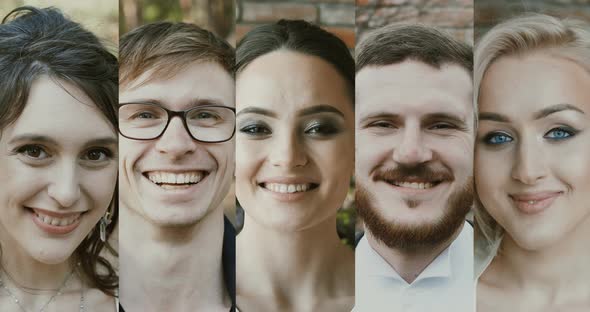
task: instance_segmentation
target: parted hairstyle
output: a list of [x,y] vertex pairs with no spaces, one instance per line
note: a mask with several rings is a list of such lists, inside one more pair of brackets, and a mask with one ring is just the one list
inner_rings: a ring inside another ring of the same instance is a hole
[[371,31],[361,40],[356,50],[356,72],[367,66],[382,66],[400,63],[406,60],[416,60],[437,68],[444,64],[453,63],[465,68],[470,75],[473,69],[473,52],[470,46],[455,39],[449,35],[434,28],[416,24],[397,23],[384,26]]
[[286,20],[282,19],[275,23],[262,25],[253,29],[244,36],[239,42],[236,49],[236,58],[235,71],[237,75],[242,71],[253,61],[259,57],[278,50],[283,49],[318,57],[335,67],[338,72],[345,80],[353,103],[354,101],[354,79],[355,73],[354,68],[355,64],[348,48],[344,42],[333,34],[317,26],[302,20]]
[[[529,53],[541,52],[554,57],[566,59],[577,63],[590,72],[590,23],[568,19],[561,19],[546,15],[538,14],[525,14],[525,15],[510,19],[495,26],[482,37],[476,45],[475,54],[474,77],[474,102],[478,103],[480,85],[488,68],[495,61],[503,56],[525,55]],[[475,240],[476,272],[481,273],[497,253],[502,239],[504,230],[491,216],[479,202],[475,207]]]
[[212,33],[193,24],[165,22],[155,22],[138,27],[126,34],[120,39],[119,58],[120,63],[119,74],[119,82],[121,87],[126,87],[147,71],[151,71],[149,77],[143,80],[142,85],[157,78],[162,79],[170,78],[192,62],[215,62],[222,66],[233,77],[233,68],[235,60],[235,51],[227,42]]
[[[15,9],[5,16],[0,27],[0,136],[3,129],[17,120],[22,113],[28,100],[30,89],[35,80],[41,76],[47,76],[60,85],[60,81],[71,83],[86,94],[110,123],[114,131],[117,127],[118,85],[118,65],[117,58],[109,52],[96,36],[85,29],[79,24],[68,19],[58,10],[53,8],[40,9],[28,6],[23,6]],[[98,224],[76,249],[73,255],[75,261],[80,263],[80,275],[91,286],[99,289],[109,295],[114,295],[118,284],[118,277],[112,265],[101,254],[105,249],[117,257],[117,252],[111,248],[109,244],[100,240]],[[114,219],[107,228],[107,238],[116,226],[118,213],[117,186],[109,207]]]

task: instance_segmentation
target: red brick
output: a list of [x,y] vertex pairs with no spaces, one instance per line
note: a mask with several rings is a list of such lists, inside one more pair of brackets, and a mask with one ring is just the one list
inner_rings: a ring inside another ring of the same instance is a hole
[[345,5],[337,5],[330,4],[326,5],[320,5],[320,23],[324,25],[349,25],[354,26],[355,22],[355,6]]
[[318,18],[318,14],[316,6],[311,4],[291,3],[243,3],[242,20],[245,22],[273,22],[282,18],[289,19],[303,19],[312,22],[316,22]]
[[438,9],[433,9],[426,11],[424,15],[422,15],[420,21],[426,24],[445,27],[472,27],[473,23],[473,9],[463,8],[455,8],[445,9],[442,8]]

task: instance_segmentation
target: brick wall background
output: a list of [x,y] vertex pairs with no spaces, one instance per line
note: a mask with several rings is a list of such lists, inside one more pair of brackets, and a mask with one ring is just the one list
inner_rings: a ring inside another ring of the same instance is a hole
[[494,25],[508,18],[516,16],[526,12],[531,12],[542,13],[558,17],[570,17],[585,20],[590,22],[590,0],[476,0],[475,7],[475,18],[476,22],[475,29],[475,38],[478,39]]
[[237,0],[236,9],[236,39],[238,40],[256,25],[274,22],[282,18],[289,19],[303,19],[321,26],[341,38],[350,48],[354,48],[355,38],[354,28],[355,6],[354,0]]
[[457,39],[472,44],[473,42],[473,21],[474,17],[473,10],[474,9],[473,0],[356,0],[356,14],[357,40],[361,40],[363,35],[368,30],[392,23],[399,22],[420,23],[439,28],[447,31]]

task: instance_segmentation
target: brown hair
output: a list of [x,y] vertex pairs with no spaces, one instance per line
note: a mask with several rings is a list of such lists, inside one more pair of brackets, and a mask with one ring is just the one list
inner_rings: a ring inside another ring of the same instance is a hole
[[234,65],[235,57],[234,49],[225,41],[219,38],[212,33],[195,25],[186,23],[156,22],[139,27],[121,37],[119,55],[120,59],[119,78],[120,85],[124,86],[135,80],[147,70],[153,70],[149,79],[142,83],[146,83],[155,78],[169,78],[184,68],[187,64],[197,61],[209,61],[218,63],[229,73],[233,75],[232,69]]
[[[0,92],[0,135],[3,128],[17,120],[24,110],[32,84],[41,75],[48,76],[59,84],[59,80],[68,82],[76,86],[86,94],[110,123],[114,131],[117,127],[118,77],[118,66],[116,57],[109,53],[97,37],[77,23],[65,18],[59,10],[52,8],[40,9],[26,6],[15,9],[4,18],[0,27]],[[101,254],[105,247],[117,257],[117,253],[108,244],[100,240],[99,226],[95,226],[93,230],[76,249],[73,256],[80,265],[81,277],[94,287],[112,296],[118,286],[118,277],[112,265]],[[113,221],[107,228],[107,238],[113,231],[117,222],[118,209],[117,190],[115,185],[115,192],[109,208],[113,215]]]
[[444,33],[433,28],[420,25],[408,24],[390,24],[372,31],[360,42],[357,49],[356,73],[366,66],[382,66],[399,63],[409,59],[416,60],[437,68],[443,64],[451,63],[464,67],[471,76],[473,66],[473,52],[470,46],[455,39]]

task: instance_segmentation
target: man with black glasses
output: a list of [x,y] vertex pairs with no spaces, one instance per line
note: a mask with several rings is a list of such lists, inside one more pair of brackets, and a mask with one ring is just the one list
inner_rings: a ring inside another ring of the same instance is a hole
[[221,203],[229,190],[234,170],[234,140],[235,124],[234,81],[233,77],[234,51],[228,44],[207,31],[190,24],[165,22],[146,25],[136,29],[122,37],[120,48],[120,94],[119,121],[120,143],[120,297],[122,306],[129,311],[235,311],[235,233],[232,226],[224,217]]

